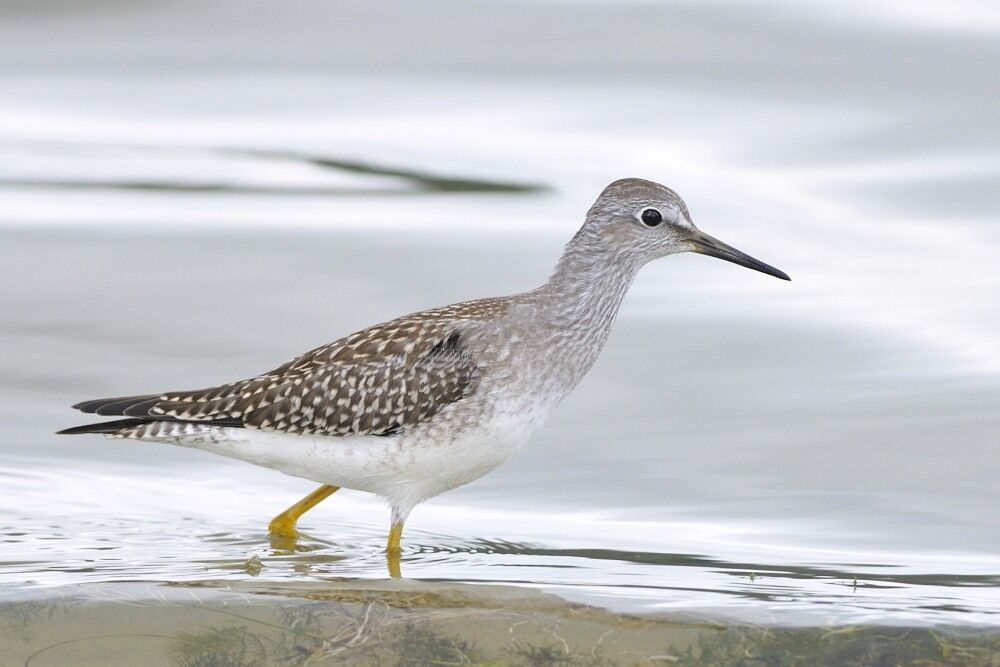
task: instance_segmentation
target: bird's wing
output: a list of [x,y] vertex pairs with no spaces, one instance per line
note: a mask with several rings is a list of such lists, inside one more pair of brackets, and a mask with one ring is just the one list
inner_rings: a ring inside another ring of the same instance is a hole
[[202,390],[82,402],[74,406],[85,412],[150,420],[166,420],[252,428],[297,434],[348,435],[354,434],[387,435],[429,419],[441,409],[469,394],[477,379],[479,367],[462,340],[475,321],[494,311],[498,306],[462,304],[380,324],[311,351],[267,373],[251,379]]

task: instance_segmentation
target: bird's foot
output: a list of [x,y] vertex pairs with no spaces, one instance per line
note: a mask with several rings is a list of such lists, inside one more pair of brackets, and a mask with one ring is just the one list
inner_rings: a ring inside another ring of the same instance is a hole
[[283,513],[271,520],[268,526],[268,532],[270,536],[292,539],[296,538],[300,535],[296,529],[296,519]]

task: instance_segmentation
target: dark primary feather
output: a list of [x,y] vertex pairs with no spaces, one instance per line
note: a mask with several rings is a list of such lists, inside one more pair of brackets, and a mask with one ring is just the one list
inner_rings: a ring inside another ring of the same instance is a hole
[[428,419],[449,404],[464,397],[475,384],[478,368],[474,360],[462,344],[462,324],[498,313],[498,304],[490,299],[425,312],[378,325],[316,349],[256,378],[201,390],[89,400],[73,406],[83,412],[107,416],[123,416],[131,419],[75,427],[59,433],[106,433],[155,421],[190,422],[207,425],[253,428],[299,434],[344,435],[389,435]]
[[124,419],[88,424],[69,428],[57,431],[57,434],[63,434],[67,435],[92,433],[105,434],[113,434],[123,429],[137,426],[148,423],[150,420],[134,418],[132,419]]

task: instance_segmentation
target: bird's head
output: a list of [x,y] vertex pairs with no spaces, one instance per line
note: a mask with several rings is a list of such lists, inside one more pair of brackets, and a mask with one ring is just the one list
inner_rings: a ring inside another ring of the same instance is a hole
[[682,252],[694,252],[722,259],[789,281],[787,274],[744,253],[703,232],[695,226],[684,202],[674,191],[660,184],[636,178],[628,178],[616,181],[607,186],[588,212],[586,221],[580,233],[586,235],[590,243],[596,243],[623,259],[643,264],[659,257]]

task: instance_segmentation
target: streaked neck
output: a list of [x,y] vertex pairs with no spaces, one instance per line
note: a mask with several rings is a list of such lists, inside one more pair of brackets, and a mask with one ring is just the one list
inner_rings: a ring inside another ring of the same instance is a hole
[[549,280],[536,291],[545,318],[554,337],[563,339],[579,348],[583,357],[580,362],[588,369],[604,345],[623,299],[641,266],[631,255],[609,249],[598,238],[582,230],[567,245]]

